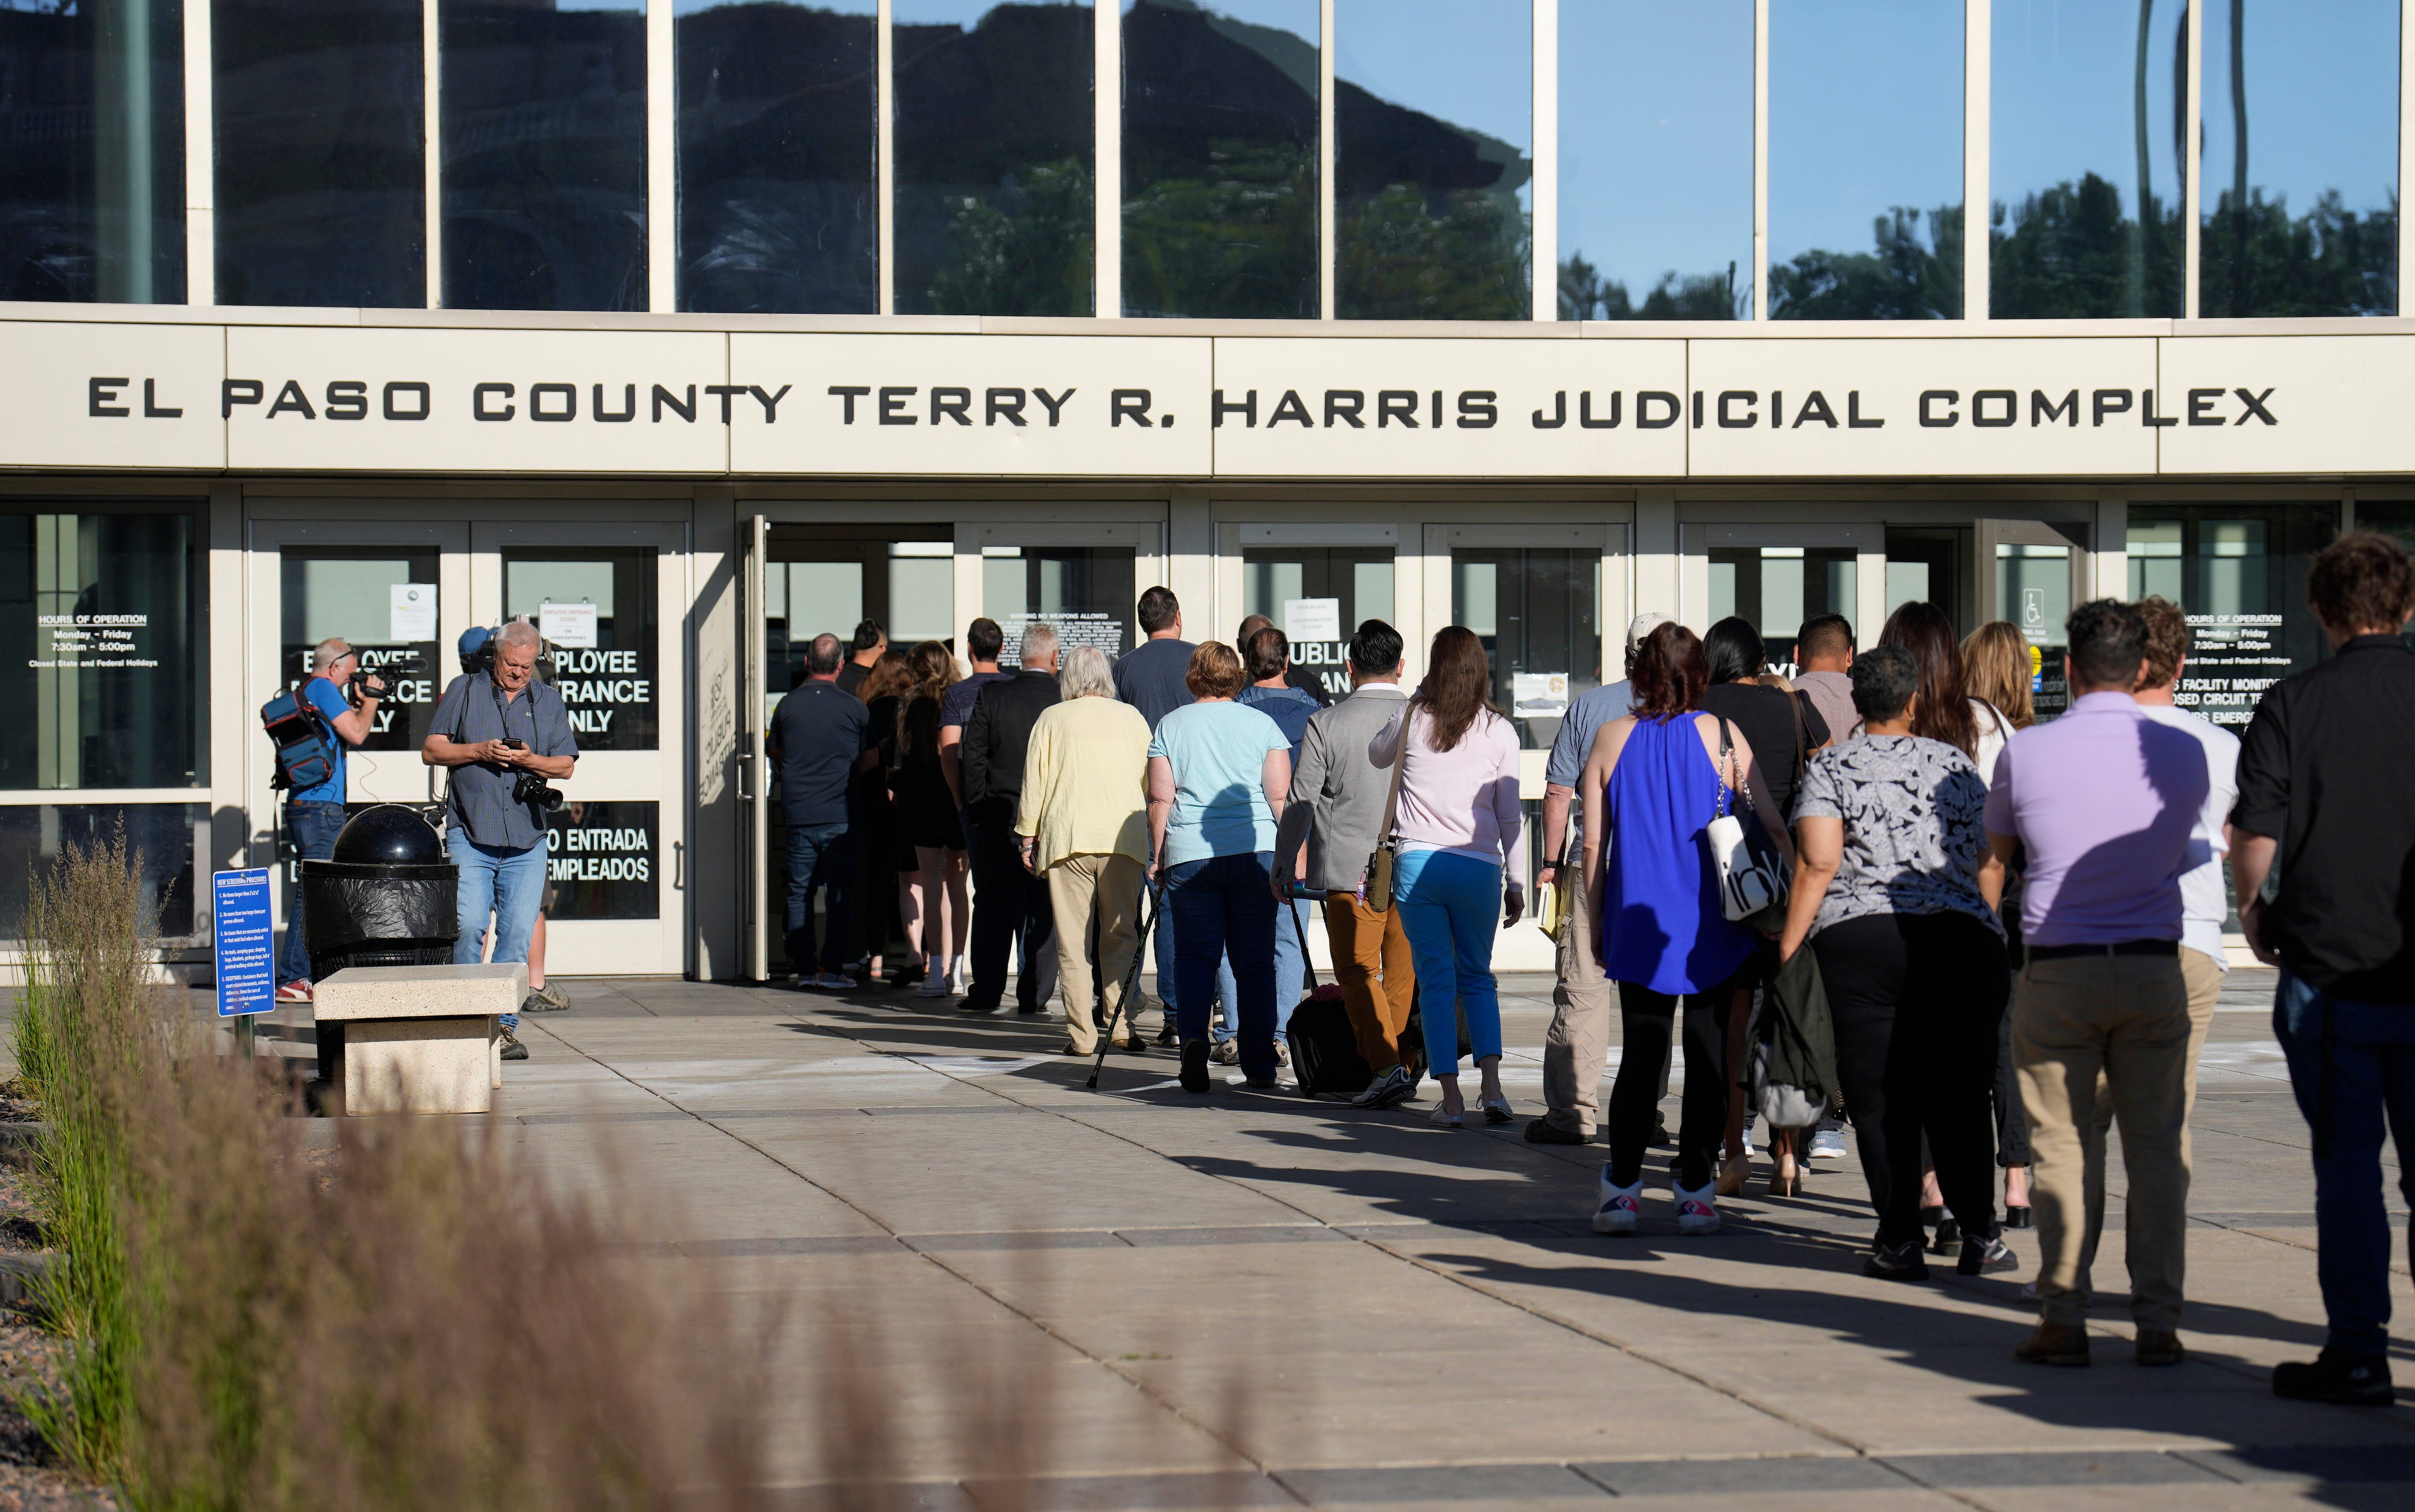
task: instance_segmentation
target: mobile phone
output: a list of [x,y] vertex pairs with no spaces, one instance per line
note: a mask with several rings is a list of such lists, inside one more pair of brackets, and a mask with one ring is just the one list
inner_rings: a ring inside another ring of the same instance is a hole
[[504,738],[499,742],[507,748],[523,751],[526,747],[524,741],[513,738]]

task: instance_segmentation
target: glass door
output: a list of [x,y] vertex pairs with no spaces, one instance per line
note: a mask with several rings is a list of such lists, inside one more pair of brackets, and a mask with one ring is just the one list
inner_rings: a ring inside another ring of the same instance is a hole
[[[1875,642],[1894,587],[1906,581],[1888,558],[1888,532],[1876,524],[1690,524],[1683,527],[1679,620],[1701,635],[1722,620],[1737,616],[1751,624],[1763,640],[1766,670],[1790,677],[1795,672],[1794,644],[1805,622],[1826,614],[1841,614],[1852,623],[1857,646]],[[1920,584],[1925,597],[1929,584],[1924,576]]]
[[1231,565],[1220,577],[1218,637],[1238,636],[1238,626],[1252,616],[1264,615],[1287,636],[1294,668],[1317,678],[1328,696],[1337,700],[1350,693],[1346,664],[1349,641],[1359,622],[1373,618],[1400,626],[1396,605],[1397,527],[1386,526],[1314,528],[1248,524],[1224,527],[1220,559]]
[[472,605],[479,625],[525,619],[546,640],[536,674],[561,693],[580,754],[574,777],[559,785],[565,801],[548,813],[548,974],[682,974],[686,967],[688,794],[682,723],[685,652],[662,606],[685,602],[682,529],[671,524],[480,525],[474,527]]
[[2063,669],[2065,622],[2074,607],[2085,599],[2088,563],[2082,525],[2059,526],[2037,520],[1979,520],[1975,526],[1979,621],[2009,621],[2020,630],[2031,651],[2033,704],[2037,719],[2049,720],[2069,707],[2070,696]]
[[[1056,629],[1061,650],[1091,644],[1115,659],[1137,644],[1135,610],[1138,592],[1157,579],[1142,580],[1143,562],[1154,573],[1156,554],[1142,552],[1142,526],[1126,522],[1088,525],[983,525],[968,528],[967,545],[980,552],[980,613],[998,622],[1006,639],[1000,666],[1018,666],[1022,634],[1031,624],[1044,622]],[[1205,626],[1191,626],[1189,639],[1208,636]]]

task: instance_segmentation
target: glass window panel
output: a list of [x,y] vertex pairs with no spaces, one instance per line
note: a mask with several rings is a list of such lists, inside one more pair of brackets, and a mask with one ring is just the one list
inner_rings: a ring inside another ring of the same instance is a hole
[[1745,619],[1763,639],[1769,666],[1785,669],[1798,631],[1807,620],[1834,612],[1851,617],[1856,612],[1857,556],[1852,547],[1744,546],[1708,549],[1710,623],[1732,616]]
[[1746,0],[1672,6],[1647,0],[1563,0],[1559,11],[1559,315],[1561,319],[1740,319],[1750,314],[1752,235],[1753,4]]
[[652,547],[548,548],[506,551],[503,556],[505,614],[537,621],[546,605],[594,606],[593,645],[548,644],[549,681],[562,693],[576,740],[582,751],[626,751],[657,749],[660,725],[658,692],[660,640],[657,623],[658,557]]
[[[1244,547],[1242,616],[1266,615],[1288,636],[1294,666],[1318,676],[1328,693],[1341,697],[1350,691],[1346,668],[1348,642],[1359,622],[1371,618],[1389,620],[1394,554],[1388,548]],[[1307,631],[1320,629],[1328,612],[1339,635],[1309,636]]]
[[1523,749],[1549,749],[1561,723],[1555,710],[1600,683],[1601,643],[1597,590],[1600,554],[1597,549],[1461,549],[1452,552],[1453,622],[1465,626],[1482,640],[1492,668],[1494,704],[1511,712]]
[[0,789],[172,787],[206,784],[202,589],[194,516],[187,513],[0,514],[0,702],[13,712],[0,735]]
[[[280,683],[294,686],[311,676],[313,648],[329,637],[342,637],[359,652],[362,668],[380,672],[394,693],[382,703],[361,749],[369,752],[416,752],[427,737],[437,698],[458,670],[458,660],[431,636],[419,636],[417,624],[397,622],[392,588],[405,584],[424,585],[428,602],[438,604],[438,554],[429,547],[287,547],[280,556]],[[371,763],[363,770],[374,772],[390,769]],[[371,776],[365,792],[378,786]]]
[[2206,317],[2391,315],[2396,313],[2400,7],[2394,0],[2335,0],[2314,6],[2242,0],[2206,0],[2201,66],[2202,164],[2199,312]]
[[2307,563],[2336,531],[2337,504],[2131,505],[2128,533],[2130,597],[2157,593],[2181,605],[2188,617],[2193,641],[2178,701],[2219,725],[2244,726],[2266,687],[2325,655],[2328,644],[2305,600]]
[[953,558],[951,543],[936,542],[892,545],[889,565],[890,618],[885,621],[892,645],[902,651],[924,640],[951,640],[956,633],[953,613]]
[[1529,6],[1462,0],[1334,0],[1336,61],[1337,315],[1342,318],[1523,320],[1531,317],[1532,32]]
[[1997,0],[1992,12],[1990,106],[1990,313],[1995,319],[2176,317],[2182,313],[2185,0],[2141,0],[2138,6],[2069,4],[2064,0]]
[[829,0],[814,5],[755,0],[677,0],[675,23],[678,83],[680,309],[699,311],[873,313],[878,308],[877,196],[877,6],[874,0]]
[[553,920],[643,920],[659,918],[661,892],[660,804],[652,801],[586,801],[572,800],[548,813],[549,879],[555,887],[555,900],[548,914]]
[[1314,318],[1318,312],[1319,7],[1316,0],[1215,0],[1211,9],[1188,0],[1123,0],[1122,299],[1127,315],[1234,318]]
[[892,12],[895,118],[895,307],[899,312],[1005,315],[1090,315],[1094,310],[1092,16],[1089,4],[987,4],[985,0],[896,0]]
[[423,49],[421,0],[209,0],[213,7],[216,134],[218,300],[226,305],[414,307],[426,305]]
[[197,804],[153,804],[31,805],[0,807],[0,874],[12,878],[12,885],[0,889],[0,938],[22,938],[28,877],[37,867],[46,871],[58,862],[69,846],[85,851],[106,847],[122,835],[135,863],[141,905],[153,915],[155,930],[163,940],[184,940],[195,936],[193,869],[195,828],[208,822],[208,805]]
[[440,10],[443,303],[450,307],[491,309],[643,310],[648,307],[646,248],[646,55],[642,0],[587,0],[559,8],[502,0],[442,0]]
[[185,291],[182,0],[0,0],[0,137],[8,146],[0,157],[0,299],[63,302],[182,303]]
[[1017,667],[1024,629],[1034,622],[1048,622],[1058,632],[1060,651],[1086,644],[1098,647],[1113,660],[1134,646],[1135,552],[1130,547],[983,547],[983,614],[998,622],[1006,637],[999,666]]
[[1963,7],[1940,0],[1771,0],[1769,10],[1769,315],[1774,319],[1959,319],[1962,315]]

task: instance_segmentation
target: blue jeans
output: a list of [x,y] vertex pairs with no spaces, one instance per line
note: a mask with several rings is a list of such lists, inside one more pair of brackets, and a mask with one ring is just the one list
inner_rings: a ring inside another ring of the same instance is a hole
[[1218,963],[1229,951],[1237,986],[1241,1066],[1246,1075],[1271,1078],[1277,1070],[1272,1039],[1275,1020],[1274,903],[1268,885],[1273,853],[1262,852],[1212,857],[1174,866],[1166,871],[1166,906],[1178,921],[1177,968],[1180,990],[1176,1004],[1180,1040],[1208,1040]]
[[[484,958],[489,913],[493,915],[494,939],[491,958],[494,963],[524,963],[546,885],[548,848],[542,844],[523,848],[494,847],[477,844],[458,829],[451,832],[448,849],[458,873],[455,964],[477,964]],[[518,1014],[502,1015],[505,1028],[517,1027]]]
[[1422,1022],[1431,1073],[1440,1076],[1457,1074],[1457,1024],[1449,1007],[1455,996],[1477,1060],[1503,1053],[1496,983],[1491,963],[1502,906],[1502,868],[1462,855],[1430,850],[1402,852],[1395,861],[1394,905],[1410,945],[1416,976],[1425,1010]]
[[[812,976],[818,961],[820,972],[834,973],[853,958],[851,947],[856,943],[855,891],[859,840],[847,824],[788,826],[787,847],[788,880],[786,917],[786,951],[792,969],[801,976]],[[824,891],[824,929],[818,954],[815,946],[812,906],[813,892],[818,888]]]
[[2391,1307],[2389,1263],[2392,1239],[2383,1198],[2379,1155],[2386,1123],[2399,1154],[2401,1192],[2415,1203],[2415,1007],[2368,1003],[2332,996],[2283,967],[2275,1001],[2274,1030],[2287,1057],[2297,1103],[2314,1130],[2318,1281],[2329,1317],[2329,1347],[2348,1354],[2386,1354]]
[[[312,801],[290,801],[284,805],[289,844],[294,860],[331,859],[336,840],[347,819],[342,803]],[[304,936],[303,910],[298,877],[290,894],[286,936],[279,954],[278,977],[280,984],[312,979],[314,972]]]
[[[1178,945],[1173,908],[1161,897],[1152,928],[1158,972],[1158,996],[1179,1022]],[[1237,991],[1228,956],[1220,959],[1215,980],[1217,990],[1209,1004],[1209,1013],[1216,1016],[1213,1037],[1219,1042],[1231,1038],[1235,1031],[1234,1005],[1237,1001]]]

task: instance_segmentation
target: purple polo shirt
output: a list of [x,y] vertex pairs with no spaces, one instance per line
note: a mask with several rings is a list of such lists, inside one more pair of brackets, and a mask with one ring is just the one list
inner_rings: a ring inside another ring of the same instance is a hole
[[2204,750],[2193,736],[2148,718],[2126,693],[2096,692],[2081,696],[2061,718],[2014,734],[1999,759],[1985,815],[1990,833],[2018,836],[2026,851],[2022,909],[2023,940],[2028,945],[2107,944],[2143,939],[2181,939],[2183,908],[2180,879],[2187,868],[2190,837],[2210,788]]

